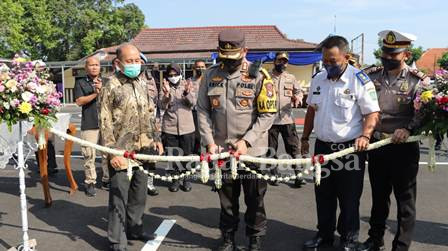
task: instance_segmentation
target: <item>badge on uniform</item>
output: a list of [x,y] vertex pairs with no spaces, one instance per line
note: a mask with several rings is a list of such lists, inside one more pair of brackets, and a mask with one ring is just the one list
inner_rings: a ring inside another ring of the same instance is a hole
[[272,83],[268,83],[266,84],[267,96],[268,98],[272,98],[274,95],[274,88]]
[[211,104],[212,108],[219,108],[220,106],[220,104],[219,97],[212,97],[211,100]]
[[253,94],[253,92],[252,91],[244,90],[246,91],[242,91],[242,95],[245,96],[252,96]]
[[313,95],[320,95],[320,86],[317,87],[315,92],[313,92]]
[[241,77],[241,80],[244,82],[251,82],[253,79],[248,76],[247,74],[243,74]]
[[246,107],[250,104],[249,103],[248,99],[241,99],[239,103],[242,107]]
[[348,87],[345,91],[344,89],[344,94],[350,94],[350,89]]
[[363,85],[364,85],[371,81],[367,74],[365,72],[361,71],[357,73],[356,74],[357,78],[359,79],[362,84]]
[[221,82],[223,79],[223,77],[219,76],[214,76],[213,78],[212,76],[212,81],[215,82]]
[[403,92],[407,92],[409,88],[408,82],[406,81],[404,82],[400,85],[400,91]]

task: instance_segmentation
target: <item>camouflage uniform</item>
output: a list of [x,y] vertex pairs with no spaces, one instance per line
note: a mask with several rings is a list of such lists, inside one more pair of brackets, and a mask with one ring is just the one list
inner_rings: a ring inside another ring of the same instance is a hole
[[[155,121],[154,104],[149,94],[147,84],[142,78],[130,79],[119,73],[111,77],[107,85],[102,89],[101,96],[101,107],[100,117],[101,133],[104,145],[113,148],[149,154],[154,154],[152,147],[155,141],[160,141],[160,135],[155,129]],[[142,219],[146,201],[146,193],[147,177],[141,170],[135,170],[131,180],[128,179],[127,170],[116,170],[109,165],[110,181],[108,236],[111,245],[116,245],[125,250],[127,243],[127,235],[136,236],[140,235],[143,231],[142,224]],[[136,160],[132,165],[141,165]],[[109,161],[115,156],[108,155]]]

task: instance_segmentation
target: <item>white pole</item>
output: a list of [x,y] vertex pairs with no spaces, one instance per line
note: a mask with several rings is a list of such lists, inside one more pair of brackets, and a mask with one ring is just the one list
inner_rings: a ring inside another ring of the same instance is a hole
[[27,209],[27,204],[25,190],[25,171],[24,173],[25,166],[23,149],[23,145],[22,122],[19,122],[19,132],[18,153],[18,162],[19,176],[20,188],[21,216],[22,220],[23,240],[23,251],[30,251],[29,244],[28,228]]

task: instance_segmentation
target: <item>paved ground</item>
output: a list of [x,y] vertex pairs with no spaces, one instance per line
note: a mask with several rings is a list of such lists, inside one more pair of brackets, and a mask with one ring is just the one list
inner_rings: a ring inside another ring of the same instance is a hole
[[[30,167],[27,173],[26,180],[28,201],[30,237],[38,240],[38,250],[84,250],[107,250],[107,208],[108,192],[98,188],[96,198],[87,198],[81,190],[72,196],[68,195],[68,182],[63,172],[59,172],[56,177],[50,179],[51,193],[54,201],[51,208],[44,208],[42,189],[33,159],[27,161]],[[176,223],[160,247],[160,251],[183,250],[210,250],[218,244],[219,234],[217,227],[219,212],[219,203],[217,194],[210,191],[211,187],[196,182],[191,193],[180,192],[171,194],[167,189],[167,183],[157,182],[161,194],[156,197],[148,197],[144,220],[145,228],[149,231],[155,231],[164,219],[175,219]],[[300,189],[291,188],[287,183],[277,187],[269,186],[265,201],[269,220],[268,225],[268,235],[265,241],[265,250],[283,251],[300,250],[303,242],[315,234],[316,218],[313,185],[309,184]],[[422,166],[418,178],[418,217],[412,250],[448,250],[448,202],[446,198],[448,187],[448,169],[445,164],[432,173]],[[0,250],[4,250],[19,243],[21,238],[21,228],[19,200],[18,172],[9,166],[4,170],[0,170]],[[365,239],[368,228],[369,211],[371,203],[369,182],[366,175],[361,207],[361,239]],[[386,235],[388,250],[396,229],[395,210],[392,210]],[[82,159],[73,158],[72,163],[76,180],[81,187],[83,182]],[[79,123],[79,110],[75,108],[64,109],[73,113],[72,122]],[[244,226],[241,222],[241,227],[238,233],[238,242],[245,245]],[[140,250],[144,244],[139,242],[131,242],[128,250]],[[447,151],[440,151],[437,159],[444,162],[448,161]],[[422,161],[426,160],[427,147],[422,146]],[[62,154],[62,141],[57,143],[57,154]],[[75,146],[73,155],[80,155],[79,147]],[[241,196],[241,213],[245,210]],[[62,158],[58,158],[59,167],[62,168]],[[158,170],[163,173],[163,166],[159,166]],[[392,209],[396,207],[392,198]]]

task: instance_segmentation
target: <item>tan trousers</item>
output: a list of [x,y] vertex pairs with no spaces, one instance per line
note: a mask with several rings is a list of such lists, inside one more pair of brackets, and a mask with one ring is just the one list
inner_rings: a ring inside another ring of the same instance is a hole
[[[84,165],[85,175],[85,184],[92,184],[90,183],[96,184],[96,180],[97,176],[95,167],[96,151],[94,148],[81,146],[83,156],[85,161]],[[81,131],[81,139],[97,144],[99,141],[99,129],[95,129],[93,130],[85,130]],[[101,164],[103,172],[102,181],[105,182],[109,182],[109,175],[107,159],[107,155],[102,154],[102,162]]]

